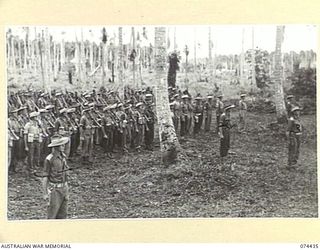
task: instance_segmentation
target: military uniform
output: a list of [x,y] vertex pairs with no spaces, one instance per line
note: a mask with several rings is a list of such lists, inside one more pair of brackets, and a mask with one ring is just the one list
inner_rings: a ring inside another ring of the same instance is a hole
[[37,112],[34,112],[30,113],[30,120],[24,127],[24,132],[25,150],[27,151],[28,159],[28,169],[30,173],[34,172],[36,168],[40,166],[40,144],[42,141],[41,132],[41,128],[37,119],[37,116],[40,114]]
[[230,119],[230,112],[226,113],[226,111],[234,107],[235,106],[229,106],[225,108],[225,112],[223,112],[220,116],[219,122],[220,144],[220,157],[224,157],[228,155],[228,152],[230,148],[230,130],[232,127]]
[[110,107],[106,107],[104,110],[104,115],[102,118],[101,124],[102,126],[102,136],[103,134],[102,141],[102,146],[104,150],[105,153],[110,157],[113,150],[113,132],[114,122],[109,112]]
[[67,158],[69,157],[70,153],[71,143],[70,136],[72,132],[72,127],[69,125],[67,120],[65,116],[63,115],[66,113],[67,109],[65,108],[59,110],[60,115],[56,120],[54,124],[55,128],[55,133],[59,135],[64,137],[68,137],[69,139],[68,143],[65,146],[65,152],[64,152]]
[[176,99],[174,102],[174,125],[176,133],[178,134],[179,130],[180,121],[181,113],[181,105],[177,98],[177,95],[179,94],[177,94],[175,95]]
[[218,133],[219,131],[220,117],[223,112],[224,106],[223,101],[222,103],[221,99],[218,99],[216,103],[216,115],[217,127],[216,132]]
[[149,103],[146,107],[145,112],[146,121],[145,134],[145,141],[146,149],[151,150],[153,149],[154,131],[155,115],[151,103],[149,106]]
[[84,109],[83,114],[80,120],[80,140],[82,143],[82,159],[85,161],[91,161],[93,145],[93,132],[92,127],[93,125],[91,119],[89,119],[87,114],[85,113],[90,110],[85,110]]
[[128,150],[126,148],[127,143],[126,141],[127,137],[126,132],[127,134],[127,128],[126,130],[127,124],[127,116],[125,112],[119,109],[123,106],[121,103],[121,106],[118,106],[119,110],[116,113],[117,118],[119,122],[118,133],[118,137],[119,141],[118,144],[120,148],[121,152],[122,151]]
[[[47,213],[47,219],[63,219],[67,218],[68,202],[69,198],[69,194],[68,179],[67,172],[68,168],[65,155],[63,152],[56,150],[58,151],[54,151],[46,157],[44,164],[44,173],[45,175],[43,183],[44,190],[45,196],[49,194],[49,201]],[[57,136],[53,136],[51,144],[47,146],[51,147],[55,146],[56,147],[68,142],[68,137],[54,139]]]
[[[241,99],[239,102],[239,130],[245,130],[246,128],[246,120],[247,106],[246,101],[245,103],[244,99]],[[243,98],[244,96],[245,95],[240,96]]]
[[189,120],[188,109],[188,105],[187,100],[188,96],[187,95],[183,95],[185,96],[182,96],[183,101],[181,105],[181,119],[180,117],[181,125],[181,130],[180,132],[181,136],[185,136],[187,133],[187,129]]
[[[21,135],[22,129],[17,117],[13,115],[9,117],[8,124],[8,132],[9,132],[8,136],[9,140],[9,144],[10,162],[8,163],[9,169],[9,170],[12,169],[15,173],[18,162],[19,158],[18,159],[19,151],[19,145],[21,145],[22,136]],[[15,110],[16,113],[19,110]]]
[[139,108],[142,104],[143,103],[138,103],[135,107],[139,109],[135,111],[135,118],[137,125],[136,135],[135,140],[135,145],[136,149],[140,149],[142,145],[144,138],[145,126],[146,124],[145,119],[143,115],[143,111],[140,109]]
[[[302,131],[302,126],[299,118],[293,116],[289,117],[288,126],[289,139],[288,150],[288,163],[289,167],[297,163],[298,159],[299,159],[300,147]],[[299,110],[300,109],[294,108],[293,108],[291,112],[292,113]]]
[[208,96],[208,100],[206,102],[204,106],[204,119],[205,123],[204,128],[205,126],[205,131],[210,131],[211,124],[212,118],[212,114],[213,106],[211,101],[212,96]]
[[291,110],[295,107],[294,106],[292,102],[293,95],[292,97],[292,95],[288,95],[290,96],[287,96],[286,107],[287,110],[287,114],[288,120],[291,116],[292,118],[292,114]]
[[200,101],[201,100],[199,96],[198,99],[196,97],[197,102],[194,108],[194,134],[200,133],[199,132],[200,130],[202,125],[203,119],[203,106]]

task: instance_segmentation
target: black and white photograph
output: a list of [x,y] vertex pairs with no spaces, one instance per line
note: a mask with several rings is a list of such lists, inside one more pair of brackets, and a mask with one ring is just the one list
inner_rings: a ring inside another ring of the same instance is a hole
[[207,25],[44,26],[18,25],[6,25],[5,35],[7,103],[7,164],[6,168],[7,220],[88,219],[220,218],[318,218],[316,91],[316,74],[318,26],[305,24],[245,25]]

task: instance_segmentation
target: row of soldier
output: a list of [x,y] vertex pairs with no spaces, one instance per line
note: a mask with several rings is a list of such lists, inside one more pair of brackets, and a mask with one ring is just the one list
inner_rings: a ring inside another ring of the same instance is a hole
[[[31,91],[19,92],[10,94],[8,98],[9,112],[9,156],[11,170],[16,171],[16,167],[23,162],[27,155],[28,163],[28,169],[31,174],[41,164],[49,152],[48,145],[52,136],[56,134],[71,138],[65,148],[66,157],[70,160],[80,151],[83,162],[92,163],[92,153],[95,145],[101,145],[107,156],[112,158],[112,152],[118,151],[125,152],[133,149],[140,151],[143,146],[149,150],[153,150],[154,130],[154,125],[156,118],[154,107],[154,97],[150,88],[137,91],[126,87],[124,98],[120,98],[117,92],[100,89],[99,93],[94,90],[89,93],[68,92],[64,93],[52,91],[51,95],[40,91],[35,92]],[[224,117],[225,109],[221,95],[217,96],[216,105],[214,105],[212,94],[203,99],[199,93],[193,100],[188,91],[181,92],[177,89],[169,87],[170,107],[172,111],[173,121],[178,136],[197,135],[203,126],[204,131],[210,131],[213,111],[216,107],[216,132],[219,133],[219,128],[221,124],[220,117]],[[246,105],[244,101],[245,95],[241,95],[241,99],[239,103],[240,111],[240,124],[245,128],[245,118]],[[227,141],[224,145],[230,145]],[[225,136],[226,141],[229,137]]]
[[153,96],[150,89],[146,91],[126,91],[127,98],[122,102],[116,92],[98,92],[84,93],[80,95],[69,92],[65,94],[53,91],[51,97],[47,93],[27,91],[9,95],[8,101],[9,105],[9,118],[8,123],[9,141],[9,166],[12,171],[16,171],[18,165],[22,165],[25,159],[28,158],[28,172],[32,174],[42,163],[44,159],[50,152],[47,146],[50,142],[50,138],[54,135],[59,135],[70,139],[65,148],[65,154],[70,161],[80,151],[83,162],[92,163],[92,155],[94,145],[101,145],[108,157],[112,157],[112,152],[117,151],[127,151],[130,149],[140,150],[143,145],[148,149],[152,149],[154,134],[154,123],[156,119],[154,109]]

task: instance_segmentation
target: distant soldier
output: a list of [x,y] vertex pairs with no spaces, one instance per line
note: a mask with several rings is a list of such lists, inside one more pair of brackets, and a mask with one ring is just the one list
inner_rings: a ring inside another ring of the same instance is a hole
[[289,139],[288,150],[288,168],[292,168],[297,163],[299,156],[300,150],[300,146],[302,131],[302,126],[300,120],[300,108],[298,107],[293,107],[290,112],[292,116],[289,118],[288,125],[287,135]]
[[126,129],[127,129],[127,141],[126,139],[127,145],[127,149],[131,148],[133,145],[133,135],[134,135],[137,128],[137,124],[135,119],[134,118],[134,114],[132,108],[131,108],[132,106],[129,102],[124,109],[127,116],[128,121]]
[[82,116],[80,120],[80,138],[82,150],[81,157],[82,155],[82,160],[87,163],[91,163],[93,162],[91,158],[92,158],[93,142],[93,134],[92,125],[93,127],[92,121],[89,117],[88,113],[91,109],[92,108],[87,108],[82,111]]
[[137,128],[136,132],[137,132],[135,139],[135,146],[138,151],[141,149],[144,138],[145,135],[144,135],[146,123],[143,113],[143,104],[144,103],[140,102],[136,104],[135,118],[137,123]]
[[68,123],[66,116],[67,108],[61,108],[58,113],[58,117],[55,122],[54,124],[55,128],[55,133],[58,134],[63,137],[69,137],[69,141],[68,142],[65,146],[65,154],[67,158],[69,158],[71,145],[70,137],[72,129],[72,128]]
[[288,100],[286,102],[287,116],[289,120],[291,116],[292,118],[292,112],[291,112],[294,107],[293,100],[294,96],[292,95],[288,95],[286,99]]
[[188,117],[187,130],[187,134],[191,135],[192,133],[192,129],[194,125],[194,120],[193,113],[194,107],[192,103],[191,102],[191,96],[188,96]]
[[109,158],[112,158],[113,142],[113,129],[114,123],[110,113],[110,106],[108,106],[103,109],[104,115],[101,122],[102,128],[101,127],[102,135],[102,146],[104,150],[104,151]]
[[9,114],[8,126],[9,138],[9,144],[10,148],[8,150],[10,151],[11,155],[11,162],[8,163],[9,171],[11,171],[16,172],[17,170],[19,149],[19,140],[21,140],[20,132],[21,130],[21,126],[18,120],[17,115],[19,109],[13,109]]
[[170,110],[170,114],[172,119],[173,125],[174,123],[174,103],[172,102],[170,103],[169,104]]
[[205,126],[205,130],[206,132],[210,131],[211,124],[212,118],[213,105],[212,101],[213,96],[212,95],[208,95],[207,98],[207,100],[204,105],[204,116]]
[[77,146],[78,127],[79,125],[75,116],[76,108],[68,108],[66,111],[65,115],[67,123],[69,127],[69,140],[70,142],[65,145],[70,145],[70,149],[69,158],[73,157],[76,152]]
[[239,102],[239,132],[244,131],[246,128],[246,119],[247,109],[247,105],[245,101],[246,94],[241,94],[240,97],[241,98]]
[[181,112],[181,105],[179,99],[179,94],[176,94],[173,96],[174,100],[174,125],[176,133],[178,133],[180,120]]
[[24,129],[24,134],[25,150],[27,151],[28,159],[28,170],[30,175],[32,175],[36,169],[40,166],[40,144],[42,140],[41,135],[41,128],[37,119],[40,113],[36,112],[32,112],[29,114],[30,120],[25,126]]
[[224,111],[224,105],[222,101],[223,95],[221,94],[217,96],[218,100],[217,98],[216,107],[216,116],[217,126],[216,131],[218,134],[219,130],[220,118],[221,115]]
[[61,137],[58,135],[56,135],[51,138],[51,142],[47,147],[52,148],[52,152],[46,157],[44,164],[44,174],[43,183],[44,199],[48,200],[47,219],[63,219],[67,218],[67,213],[69,196],[68,181],[67,171],[69,169],[67,164],[66,157],[64,153],[64,145],[69,142],[69,137]]
[[118,145],[121,151],[127,151],[126,146],[127,143],[126,142],[127,136],[126,138],[127,129],[126,131],[127,121],[127,116],[123,109],[123,104],[121,103],[120,102],[117,106],[117,108],[116,115],[119,121],[118,137],[119,141],[118,140]]
[[149,150],[153,150],[154,131],[154,125],[156,118],[155,112],[154,109],[154,104],[152,101],[152,94],[146,94],[146,101],[145,116],[146,120],[145,135],[145,141],[146,149]]
[[49,136],[50,132],[50,124],[47,122],[46,117],[47,113],[48,115],[48,111],[45,109],[40,109],[39,111],[40,115],[38,120],[39,122],[40,128],[41,126],[42,141],[40,144],[40,155],[41,155],[40,159],[40,163],[42,166],[45,157],[49,154],[47,145],[48,146],[50,138]]
[[226,156],[228,155],[228,152],[230,148],[230,130],[232,127],[230,119],[230,114],[231,108],[233,108],[236,106],[230,105],[224,108],[224,112],[221,115],[219,121],[219,127],[220,147],[220,154],[221,160]]
[[201,102],[202,101],[202,97],[199,95],[195,98],[196,102],[196,103],[194,107],[194,134],[195,134],[199,133],[202,125],[203,119],[203,106]]
[[188,112],[188,100],[189,96],[187,95],[183,95],[182,97],[182,101],[183,101],[181,105],[181,119],[180,117],[181,125],[181,136],[185,136],[187,134],[188,130],[189,115]]

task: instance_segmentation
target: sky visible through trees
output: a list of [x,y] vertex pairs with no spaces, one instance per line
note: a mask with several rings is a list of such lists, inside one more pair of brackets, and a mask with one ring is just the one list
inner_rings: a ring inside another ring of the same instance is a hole
[[[211,37],[213,44],[213,54],[237,54],[241,53],[243,39],[243,47],[244,51],[252,48],[252,41],[254,42],[254,46],[271,52],[275,49],[274,43],[276,31],[276,25],[217,25],[211,26]],[[176,42],[178,51],[182,54],[186,44],[190,51],[189,56],[190,60],[194,55],[194,46],[196,38],[197,54],[198,59],[208,57],[208,33],[209,25],[185,26],[167,26],[167,34],[168,51],[173,51],[174,47],[174,33],[176,33]],[[114,39],[116,45],[118,41],[117,36],[119,26],[104,26],[49,26],[49,33],[53,36],[53,40],[61,41],[63,37],[64,41],[74,41],[81,39],[81,32],[83,32],[83,39],[96,42],[97,43],[101,41],[102,34],[101,29],[105,27],[108,35],[108,40]],[[283,44],[283,52],[310,50],[316,51],[317,45],[317,25],[286,25]],[[154,27],[156,26],[135,26],[136,35],[140,41],[142,46],[154,45]],[[123,43],[126,44],[132,42],[131,26],[123,26]],[[18,35],[22,40],[26,32],[21,28],[24,26],[10,26],[14,35]],[[40,32],[45,26],[29,26],[29,30],[30,39],[34,39],[35,29],[36,28],[36,32]],[[146,32],[143,32],[144,27]]]

